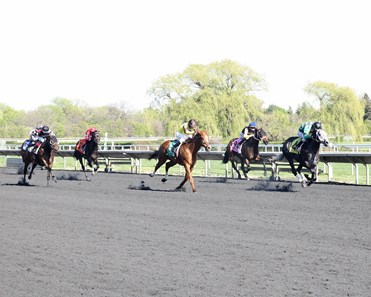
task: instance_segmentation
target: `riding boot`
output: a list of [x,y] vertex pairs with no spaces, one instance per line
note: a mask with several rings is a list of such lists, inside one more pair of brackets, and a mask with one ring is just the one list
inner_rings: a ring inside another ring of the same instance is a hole
[[181,142],[179,140],[175,140],[173,146],[174,149],[178,147],[179,146]]

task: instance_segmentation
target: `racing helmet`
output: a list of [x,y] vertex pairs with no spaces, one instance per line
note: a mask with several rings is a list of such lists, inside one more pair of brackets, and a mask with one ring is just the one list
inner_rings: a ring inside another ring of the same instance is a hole
[[314,122],[312,126],[313,128],[313,129],[317,130],[322,129],[322,125],[321,122]]
[[249,126],[247,127],[256,128],[256,123],[254,122],[250,122]]
[[194,119],[190,119],[188,122],[188,128],[191,129],[197,128],[196,127],[197,123],[196,122]]
[[50,128],[47,126],[43,126],[42,128],[42,132],[45,134],[50,134],[51,132]]

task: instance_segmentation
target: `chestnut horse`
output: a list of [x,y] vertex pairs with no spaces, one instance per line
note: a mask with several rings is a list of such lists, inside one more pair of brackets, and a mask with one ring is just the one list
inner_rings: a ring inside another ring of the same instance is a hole
[[161,144],[159,150],[155,151],[149,159],[157,158],[158,161],[153,172],[149,176],[153,177],[158,169],[168,160],[170,161],[166,163],[166,174],[162,181],[162,182],[166,182],[168,178],[168,172],[169,168],[177,164],[182,165],[185,169],[185,178],[176,189],[177,190],[181,189],[188,179],[194,193],[196,191],[192,175],[192,171],[197,160],[197,154],[201,147],[203,147],[207,150],[211,149],[209,142],[209,138],[207,133],[205,130],[196,132],[194,136],[181,144],[178,150],[178,154],[175,156],[169,156],[167,152],[170,144],[172,140],[168,140]]
[[100,142],[100,135],[99,131],[94,131],[92,135],[91,139],[84,144],[82,148],[83,152],[79,149],[78,149],[81,145],[80,141],[81,142],[86,140],[80,139],[76,144],[75,146],[74,157],[79,161],[85,176],[86,180],[88,181],[90,180],[87,175],[86,172],[86,167],[84,164],[84,159],[86,159],[88,164],[92,169],[92,174],[94,175],[97,170],[99,169],[98,154],[98,146]]
[[[230,147],[233,145],[237,138],[232,139],[228,144],[226,149],[222,163],[226,164],[230,161],[233,169],[237,172],[239,180],[241,179],[241,175],[238,169],[237,165],[237,161],[240,161],[241,165],[241,169],[246,179],[248,179],[247,173],[250,171],[250,161],[256,161],[261,160],[259,153],[259,148],[258,146],[260,141],[264,141],[263,142],[266,146],[269,142],[269,138],[266,132],[261,128],[259,129],[255,129],[254,135],[247,140],[243,143],[241,149],[241,153],[236,152]],[[264,174],[266,176],[266,170],[265,161],[263,158]]]
[[56,183],[57,181],[53,173],[52,172],[52,168],[54,160],[55,154],[59,149],[59,144],[57,139],[54,134],[50,134],[41,145],[37,153],[31,152],[27,149],[27,145],[24,144],[30,140],[26,140],[23,144],[21,149],[21,153],[22,159],[24,163],[24,169],[23,184],[26,184],[26,177],[29,165],[32,164],[30,172],[27,179],[31,179],[33,172],[37,165],[44,167],[48,170],[47,177],[47,186],[51,177]]

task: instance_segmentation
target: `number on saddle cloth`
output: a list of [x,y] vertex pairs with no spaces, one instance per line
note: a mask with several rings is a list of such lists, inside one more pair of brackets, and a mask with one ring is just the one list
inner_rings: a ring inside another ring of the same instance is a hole
[[33,142],[29,139],[25,141],[22,147],[22,151],[23,149],[24,151],[28,149],[27,148],[31,145],[30,144]]
[[78,143],[77,148],[76,148],[80,153],[85,154],[85,150],[86,144],[87,141],[84,139],[80,139]]
[[179,140],[175,139],[177,140],[172,140],[169,144],[168,148],[167,149],[167,153],[166,151],[167,156],[172,157],[176,157],[176,151],[179,146],[180,143]]
[[297,149],[296,150],[296,146],[301,140],[301,138],[299,137],[294,140],[292,142],[290,146],[289,151],[291,153],[297,154],[299,153]]
[[237,138],[233,141],[232,142],[230,147],[230,151],[232,152],[239,153],[239,138]]

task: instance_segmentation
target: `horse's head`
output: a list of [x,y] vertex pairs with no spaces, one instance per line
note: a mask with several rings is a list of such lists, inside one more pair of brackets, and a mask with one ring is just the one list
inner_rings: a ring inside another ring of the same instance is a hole
[[257,140],[262,141],[266,146],[269,142],[269,138],[267,132],[265,131],[261,128],[255,130],[255,134],[254,135]]
[[209,137],[206,131],[204,130],[200,131],[199,130],[195,136],[194,140],[196,141],[196,140],[200,141],[201,146],[203,146],[206,150],[210,150],[211,148],[210,144],[209,143]]
[[100,140],[100,135],[99,131],[95,131],[92,135],[92,140],[97,144],[99,144]]
[[316,141],[323,144],[323,145],[327,147],[330,146],[330,141],[328,140],[327,133],[322,129],[318,129],[315,134],[314,139]]
[[51,149],[56,152],[57,151],[59,150],[59,144],[58,140],[54,134],[50,134],[52,135],[48,136],[48,142],[50,146]]

